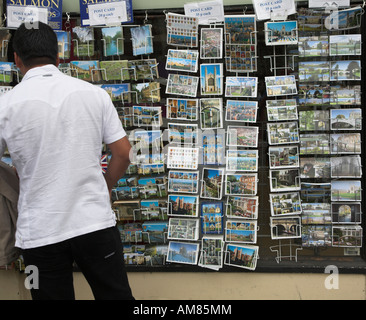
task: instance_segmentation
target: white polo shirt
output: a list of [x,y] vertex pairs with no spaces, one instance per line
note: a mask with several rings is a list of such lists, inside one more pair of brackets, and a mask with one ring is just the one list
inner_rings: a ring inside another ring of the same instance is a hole
[[53,64],[30,69],[20,83],[0,99],[0,157],[7,146],[20,179],[20,191],[18,207],[19,212],[16,235],[16,246],[25,249],[56,243],[77,236],[116,225],[115,216],[111,208],[108,189],[100,166],[102,142],[109,144],[123,138],[126,134],[110,98],[106,91],[94,85],[63,74]]

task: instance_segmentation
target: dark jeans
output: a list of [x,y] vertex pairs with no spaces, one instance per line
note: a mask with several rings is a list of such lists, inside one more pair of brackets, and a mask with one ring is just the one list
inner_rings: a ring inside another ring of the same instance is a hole
[[123,252],[123,248],[117,227],[113,227],[80,236],[58,243],[32,249],[27,249],[22,252],[25,264],[38,267],[39,277],[39,289],[31,289],[32,298],[35,300],[75,300],[73,281],[73,265],[74,261],[83,273],[91,288],[95,299],[102,300],[133,300],[133,298],[124,266]]

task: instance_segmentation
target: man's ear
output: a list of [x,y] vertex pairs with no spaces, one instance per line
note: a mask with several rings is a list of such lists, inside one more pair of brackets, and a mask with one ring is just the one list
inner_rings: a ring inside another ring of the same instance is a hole
[[15,53],[17,52],[14,52],[14,60],[16,65],[20,70],[23,66],[23,63],[19,56]]

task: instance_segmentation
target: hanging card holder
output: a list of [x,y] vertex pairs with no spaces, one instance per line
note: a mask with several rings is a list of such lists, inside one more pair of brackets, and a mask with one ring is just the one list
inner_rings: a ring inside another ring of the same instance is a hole
[[[297,245],[292,243],[292,239],[289,239],[289,243],[287,244],[282,243],[281,239],[278,240],[278,245],[274,246],[270,246],[270,248],[271,252],[275,252],[276,254],[275,260],[278,264],[279,263],[284,259],[297,262],[298,260],[298,251],[302,251],[304,249],[300,246],[302,245]],[[284,248],[288,249],[286,253],[284,253]]]

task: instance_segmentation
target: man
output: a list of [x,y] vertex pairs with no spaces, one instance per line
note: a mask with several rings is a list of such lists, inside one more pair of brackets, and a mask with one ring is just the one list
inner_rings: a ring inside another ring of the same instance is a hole
[[[29,28],[24,24],[19,27],[13,38],[14,60],[24,77],[22,81],[0,99],[0,157],[7,147],[20,179],[20,189],[18,205],[18,216],[15,246],[21,248],[25,264],[37,267],[39,274],[39,289],[31,289],[32,299],[75,299],[72,275],[74,261],[83,273],[90,285],[96,299],[133,299],[123,263],[123,250],[119,233],[116,227],[116,220],[110,204],[110,193],[112,188],[125,172],[129,164],[129,153],[131,148],[120,120],[108,94],[104,90],[86,82],[63,74],[58,69],[58,44],[56,34],[47,24],[35,23],[34,28]],[[100,164],[102,145],[103,141],[108,146],[112,154],[107,172],[103,175]]]

